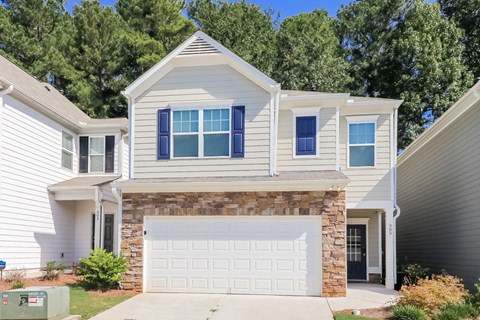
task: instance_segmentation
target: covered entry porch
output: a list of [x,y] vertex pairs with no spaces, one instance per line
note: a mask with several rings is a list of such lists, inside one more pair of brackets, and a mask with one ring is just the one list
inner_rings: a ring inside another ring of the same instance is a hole
[[65,181],[49,186],[48,189],[53,195],[55,201],[72,203],[74,207],[74,234],[72,234],[74,246],[73,262],[78,262],[80,258],[89,257],[91,249],[101,248],[109,252],[119,252],[118,239],[118,226],[119,222],[118,215],[118,202],[112,191],[111,182],[119,178],[118,177],[106,176],[98,176],[96,177],[80,177]]
[[386,288],[393,289],[395,278],[395,254],[393,209],[383,209],[351,208],[346,210],[347,214],[346,237],[346,247],[347,279],[349,283],[369,283],[384,284]]

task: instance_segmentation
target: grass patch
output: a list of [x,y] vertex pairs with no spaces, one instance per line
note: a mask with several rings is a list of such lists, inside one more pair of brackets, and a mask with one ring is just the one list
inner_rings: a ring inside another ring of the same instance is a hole
[[334,316],[335,320],[380,320],[376,318],[370,318],[366,317],[358,316],[347,314],[338,314]]
[[75,315],[81,315],[82,319],[88,319],[118,304],[130,298],[129,296],[98,296],[90,294],[83,288],[79,286],[70,286],[70,314]]

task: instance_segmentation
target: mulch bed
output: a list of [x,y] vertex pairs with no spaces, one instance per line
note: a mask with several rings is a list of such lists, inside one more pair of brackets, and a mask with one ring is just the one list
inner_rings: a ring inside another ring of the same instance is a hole
[[[72,274],[61,274],[58,279],[54,280],[45,280],[40,277],[30,278],[24,278],[23,280],[25,287],[38,286],[60,286],[71,285],[82,282],[83,278]],[[91,294],[97,296],[132,296],[136,295],[136,292],[123,290],[110,290],[105,292],[97,291],[87,291]],[[9,281],[4,279],[3,281],[0,281],[0,291],[10,290],[13,283]]]
[[[391,308],[389,307],[387,308],[386,308],[364,309],[360,310],[360,315],[364,317],[375,318],[385,320],[391,319],[392,315]],[[353,314],[353,310],[342,310],[344,311],[336,312],[336,314]]]

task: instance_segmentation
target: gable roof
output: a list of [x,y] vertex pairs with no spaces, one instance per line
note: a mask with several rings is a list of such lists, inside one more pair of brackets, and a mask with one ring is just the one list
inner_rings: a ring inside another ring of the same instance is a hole
[[189,38],[164,58],[132,83],[125,89],[124,94],[127,98],[135,98],[143,92],[142,88],[148,88],[156,81],[160,79],[164,75],[160,71],[176,58],[208,56],[214,56],[217,63],[223,62],[218,58],[222,55],[226,57],[226,62],[239,72],[265,89],[272,92],[279,88],[279,84],[254,67],[225,47],[201,31],[198,31]]
[[127,130],[126,119],[92,119],[82,111],[50,84],[41,82],[25,71],[1,55],[0,56],[0,84],[5,83],[9,85],[13,85],[13,90],[12,95],[28,101],[39,111],[63,123],[68,124],[74,129],[78,131],[85,127],[93,124],[110,123],[114,122],[116,126]]
[[445,129],[463,114],[475,106],[477,106],[480,101],[480,81],[479,81],[466,93],[453,105],[439,118],[417,138],[398,156],[398,165],[400,165],[419,150],[431,140]]

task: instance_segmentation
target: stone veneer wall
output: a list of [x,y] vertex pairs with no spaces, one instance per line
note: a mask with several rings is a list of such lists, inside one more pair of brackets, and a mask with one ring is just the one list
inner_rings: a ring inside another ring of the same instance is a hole
[[330,191],[326,192],[213,192],[191,193],[123,193],[122,244],[122,252],[128,262],[129,269],[126,273],[122,284],[125,289],[142,291],[143,245],[143,226],[144,216],[179,216],[214,215],[232,216],[277,215],[284,216],[317,215],[322,216],[322,247],[323,253],[322,264],[323,268],[322,279],[323,284],[322,295],[326,297],[338,297],[346,295],[346,271],[345,252],[346,248],[345,231],[346,226],[345,191]]

